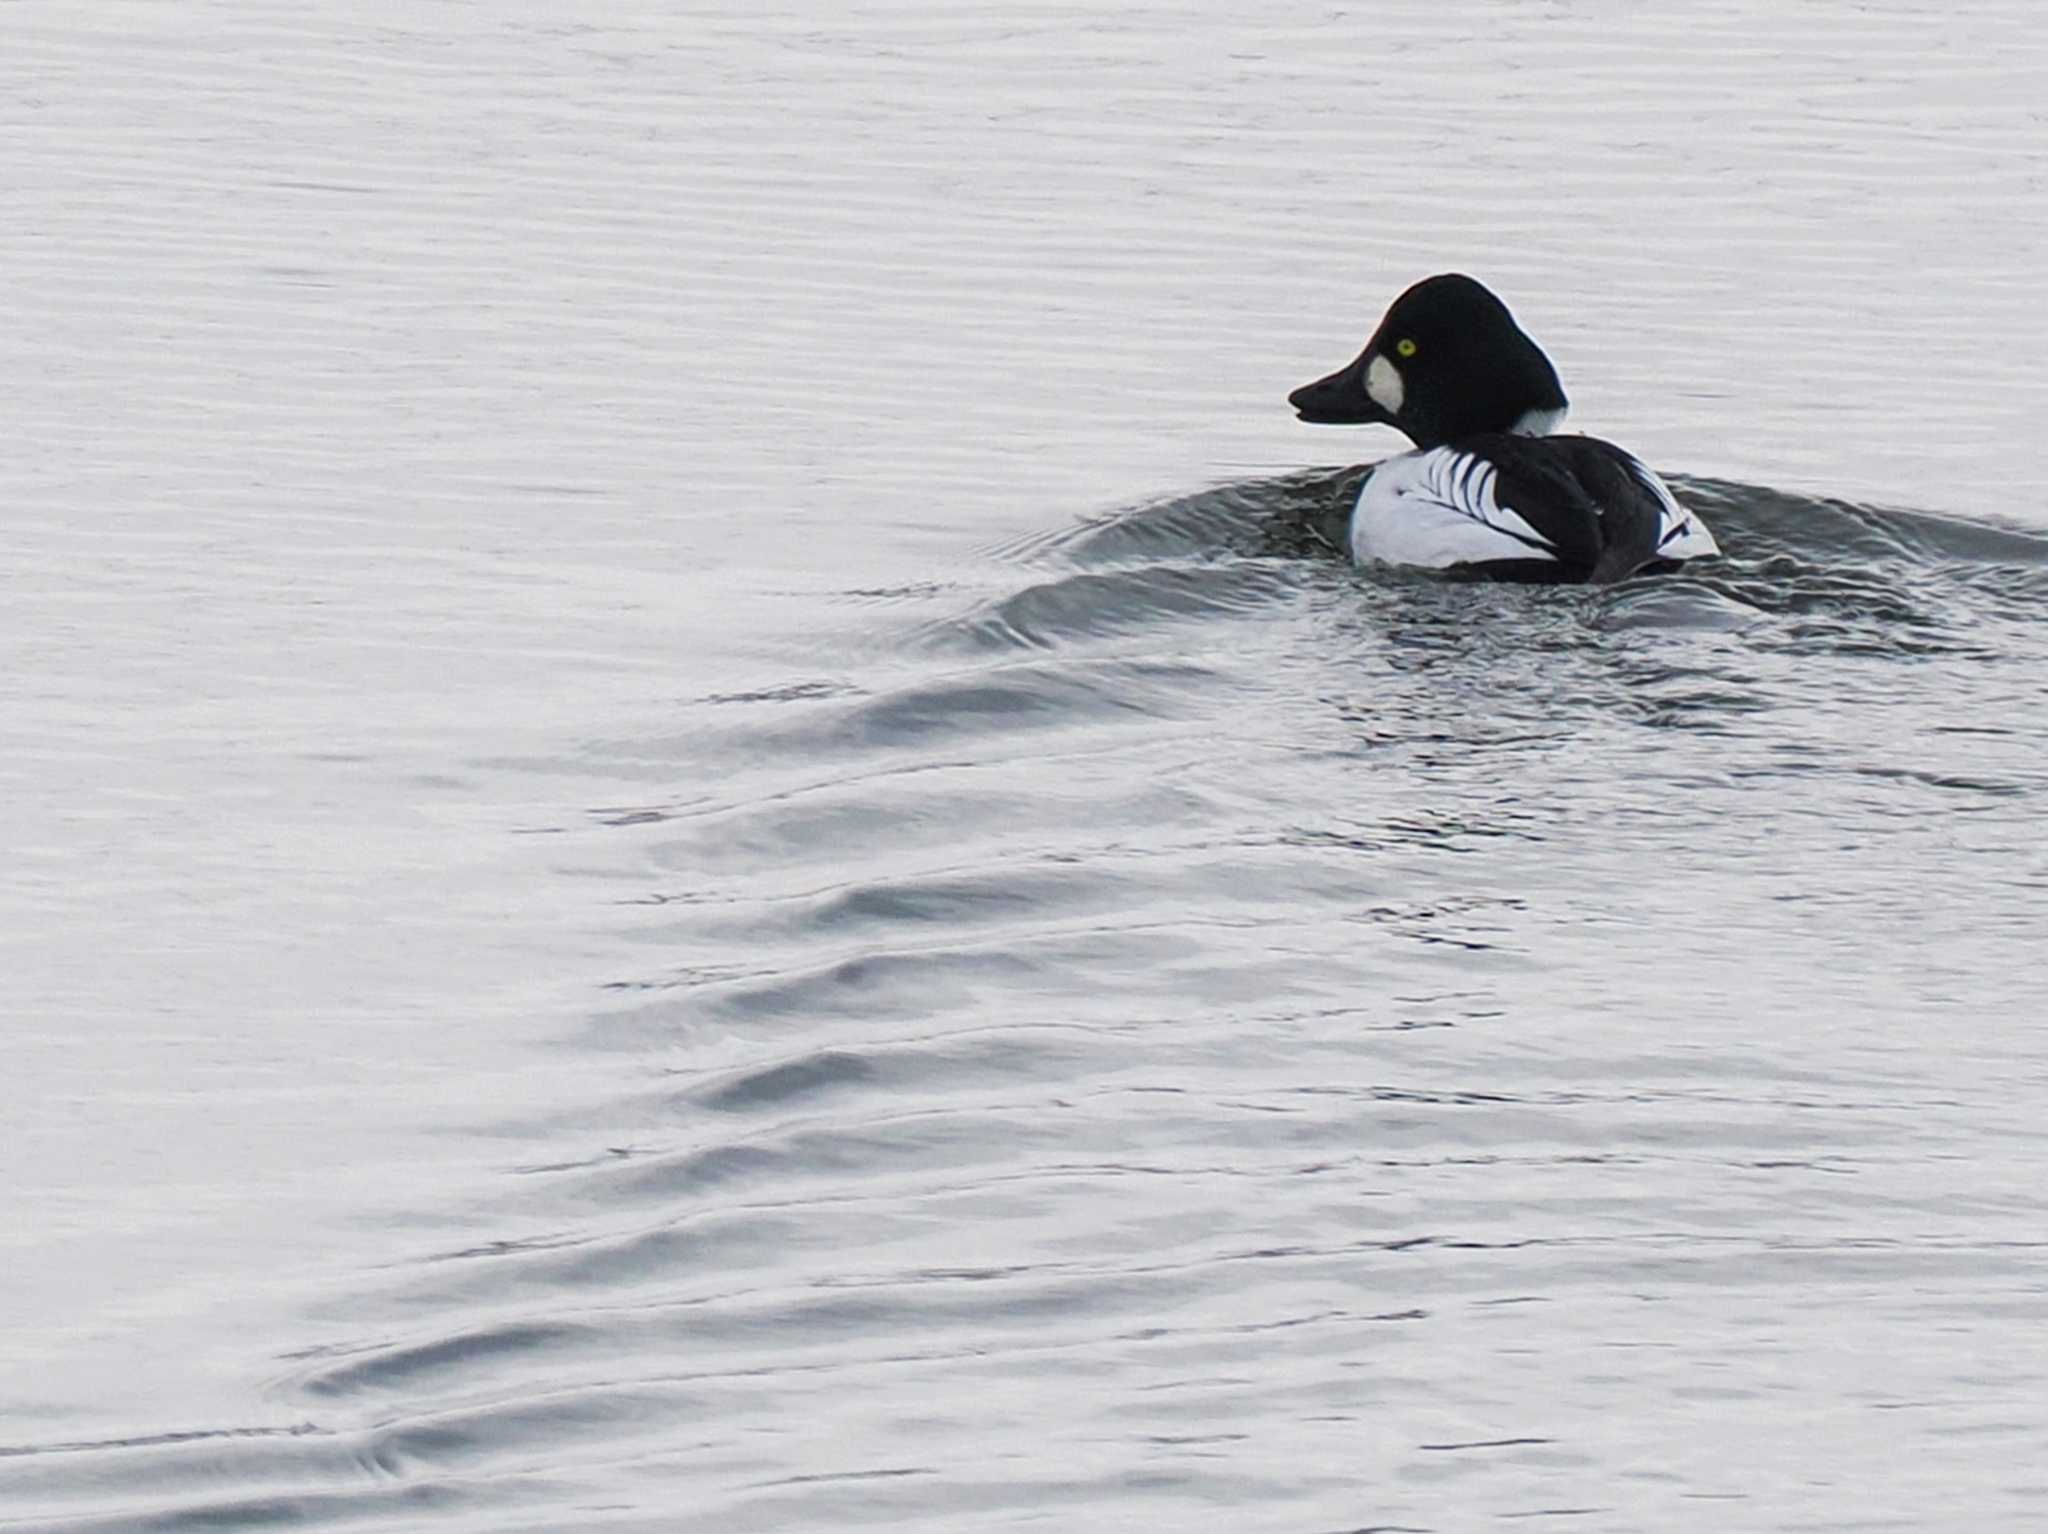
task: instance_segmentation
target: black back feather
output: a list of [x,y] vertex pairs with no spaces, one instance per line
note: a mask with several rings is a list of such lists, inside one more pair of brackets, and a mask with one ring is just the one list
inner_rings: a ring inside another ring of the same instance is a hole
[[1514,510],[1553,546],[1560,566],[1553,578],[1601,583],[1619,580],[1656,561],[1665,510],[1638,460],[1614,444],[1582,435],[1534,437],[1488,433],[1451,443],[1454,450],[1477,454],[1495,465],[1494,499],[1501,507]]

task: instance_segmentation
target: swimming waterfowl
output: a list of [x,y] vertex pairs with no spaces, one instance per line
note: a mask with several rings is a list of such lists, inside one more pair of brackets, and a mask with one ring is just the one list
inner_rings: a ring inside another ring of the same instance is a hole
[[1288,396],[1302,421],[1388,424],[1408,435],[1415,449],[1375,465],[1361,489],[1348,526],[1353,559],[1509,580],[1606,582],[1720,552],[1711,532],[1642,461],[1610,442],[1581,435],[1554,435],[1570,408],[1554,367],[1497,296],[1468,275],[1444,274],[1420,281],[1396,299],[1356,361]]

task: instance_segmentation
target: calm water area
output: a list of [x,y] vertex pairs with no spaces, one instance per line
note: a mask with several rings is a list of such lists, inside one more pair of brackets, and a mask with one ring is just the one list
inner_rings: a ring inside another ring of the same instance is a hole
[[[2048,20],[2031,0],[1104,6],[1055,0],[587,7],[27,0],[5,8],[0,94],[0,1528],[29,1530],[762,1531],[2027,1530],[2048,1514]],[[1442,269],[1484,278],[1558,363],[1580,428],[1627,444],[1711,522],[1724,559],[1600,589],[1465,585],[1349,566],[1322,539],[1392,432],[1300,425],[1283,396],[1349,358],[1402,287]]]

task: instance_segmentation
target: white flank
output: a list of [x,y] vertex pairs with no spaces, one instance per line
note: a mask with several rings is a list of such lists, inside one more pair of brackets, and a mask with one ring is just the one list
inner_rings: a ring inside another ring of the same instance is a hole
[[1657,558],[1671,560],[1684,560],[1718,555],[1720,551],[1710,531],[1697,515],[1681,505],[1659,476],[1630,454],[1628,460],[1632,474],[1658,499],[1661,513]]
[[1484,460],[1446,447],[1402,454],[1377,466],[1362,488],[1350,522],[1350,545],[1354,561],[1436,569],[1483,561],[1556,559],[1552,546],[1519,514],[1498,504],[1494,498],[1495,470]]

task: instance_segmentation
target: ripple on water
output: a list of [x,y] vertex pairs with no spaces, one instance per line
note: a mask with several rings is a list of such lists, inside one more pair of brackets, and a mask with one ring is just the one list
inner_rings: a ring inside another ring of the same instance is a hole
[[[363,1530],[448,1534],[1153,1528],[1299,1534],[1572,1524],[1590,1532],[2048,1527],[2048,1250],[2043,1240],[2048,540],[1972,521],[1705,478],[1674,481],[1727,546],[1724,560],[1599,591],[1489,588],[1350,566],[1340,555],[1356,469],[1252,478],[1305,443],[1279,404],[1360,306],[1424,271],[1481,263],[1619,440],[1800,484],[2041,520],[2042,18],[2033,4],[1088,5],[273,6],[15,6],[8,12],[8,421],[0,682],[8,893],[7,1014],[9,1226],[0,1290],[30,1272],[28,1324],[4,1305],[0,1526],[44,1531]],[[1072,521],[1119,484],[1239,481]],[[1046,531],[992,551],[962,544],[1028,522]]]
[[[1729,550],[1714,564],[1601,589],[1486,588],[1350,568],[1316,530],[1342,513],[1355,473],[1225,486],[1002,552],[1013,590],[907,634],[895,673],[698,699],[685,729],[620,745],[685,786],[667,800],[592,812],[583,836],[630,849],[648,892],[620,905],[646,963],[564,1048],[645,1065],[569,1115],[591,1154],[523,1165],[475,1240],[384,1272],[337,1343],[292,1361],[278,1396],[315,1421],[295,1436],[84,1449],[101,1496],[188,1507],[85,1529],[383,1522],[518,1527],[521,1507],[643,1507],[684,1478],[705,1495],[670,1526],[722,1530],[854,1521],[934,1527],[1002,1509],[1130,1506],[1130,1464],[1162,1466],[1143,1498],[1179,1509],[1337,1507],[1364,1423],[1402,1421],[1389,1514],[1430,1528],[1450,1472],[1545,1488],[1652,1455],[1764,1390],[1802,1336],[1887,1361],[1886,1376],[1834,1389],[1863,1409],[1941,1397],[1954,1366],[1937,1333],[2048,1313],[2026,1276],[2032,1164],[1989,1170],[1970,1148],[2029,1132],[2024,1105],[1886,1035],[1937,1015],[1971,966],[2023,976],[2038,933],[1985,918],[1982,890],[2048,887],[2032,828],[2044,741],[2013,707],[2048,649],[2024,603],[2048,569],[2048,540],[1714,482],[1678,481]],[[2012,1416],[2045,1374],[2016,1366],[1982,1393]],[[1586,1415],[1624,1388],[1640,1409],[1590,1444]],[[1996,1015],[1950,1051],[2020,1049]],[[1708,1492],[1730,1487],[1713,1463],[1680,1459],[1670,1473]],[[1983,854],[1966,865],[1922,855],[1963,838]],[[1934,1442],[1901,1418],[1887,1451]]]

